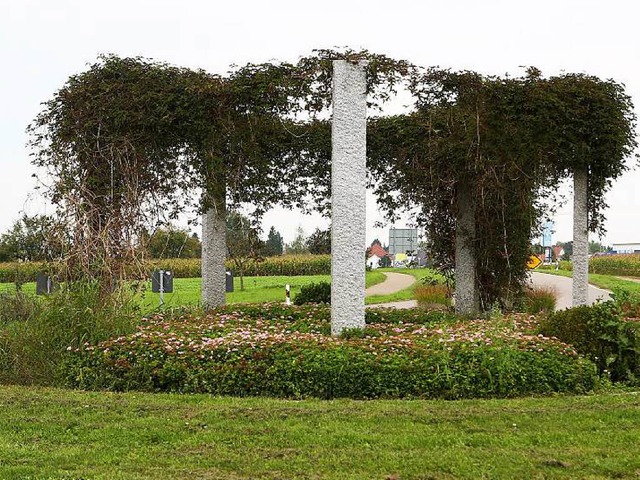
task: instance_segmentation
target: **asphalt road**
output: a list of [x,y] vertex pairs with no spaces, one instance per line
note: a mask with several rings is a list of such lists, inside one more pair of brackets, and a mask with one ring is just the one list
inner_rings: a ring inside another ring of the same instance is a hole
[[[556,293],[556,310],[563,310],[572,306],[572,279],[555,275],[536,272],[532,272],[531,277],[532,285],[539,287],[550,288]],[[389,294],[407,287],[416,281],[413,277],[408,275],[393,273],[385,273],[387,280],[366,290],[367,295],[378,294]],[[589,304],[594,303],[599,300],[608,300],[610,292],[590,285],[588,294]],[[413,308],[417,306],[416,300],[407,300],[385,304],[369,305],[366,307]]]
[[[557,300],[556,303],[556,310],[563,310],[572,306],[572,278],[564,277],[536,272],[532,272],[531,276],[532,284],[537,287],[551,288],[555,291]],[[595,303],[598,300],[608,300],[610,292],[590,285],[588,295],[589,304]]]

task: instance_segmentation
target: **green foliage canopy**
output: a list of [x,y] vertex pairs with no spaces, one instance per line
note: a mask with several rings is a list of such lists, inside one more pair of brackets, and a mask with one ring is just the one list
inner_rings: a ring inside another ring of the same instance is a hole
[[590,175],[590,225],[593,230],[602,226],[603,196],[611,182],[627,168],[626,160],[636,146],[634,134],[635,118],[630,100],[618,83],[580,75],[568,75],[543,79],[537,70],[531,69],[521,78],[486,77],[473,72],[455,72],[431,69],[412,78],[411,90],[416,100],[416,110],[410,114],[370,119],[368,133],[368,161],[371,177],[379,202],[391,219],[403,210],[418,207],[417,221],[426,228],[429,249],[443,270],[450,271],[454,268],[455,220],[458,209],[456,193],[461,187],[472,191],[476,234],[473,245],[481,297],[485,309],[496,301],[503,302],[520,293],[526,280],[526,263],[531,241],[542,214],[541,198],[552,196],[559,181],[578,168],[587,168]]

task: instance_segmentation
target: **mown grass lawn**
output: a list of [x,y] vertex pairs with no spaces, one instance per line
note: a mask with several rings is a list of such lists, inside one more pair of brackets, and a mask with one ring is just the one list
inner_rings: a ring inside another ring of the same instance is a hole
[[[234,277],[234,291],[226,295],[227,303],[258,303],[284,301],[286,283],[291,286],[292,300],[299,291],[301,286],[322,281],[330,282],[330,275],[314,275],[312,276],[275,276],[245,277],[244,281],[245,291],[240,290],[240,281],[239,277]],[[165,295],[165,308],[177,307],[184,305],[195,305],[200,302],[201,294],[201,278],[175,278],[174,283],[174,293]],[[413,276],[419,281],[431,270],[424,269],[411,269],[389,268],[366,272],[366,288],[385,281],[384,272],[396,272]],[[393,294],[368,296],[365,303],[372,304],[414,299],[414,285],[405,289]],[[148,283],[147,289],[142,299],[143,310],[149,311],[159,307],[159,294],[151,292],[150,283]],[[14,283],[0,283],[0,292],[14,291],[15,287]],[[29,293],[35,293],[35,282],[23,284],[22,291]]]
[[422,268],[415,269],[403,268],[381,268],[376,270],[376,272],[394,272],[413,276],[416,280],[416,283],[407,288],[393,294],[383,295],[375,295],[367,296],[365,300],[366,304],[373,304],[411,300],[415,299],[415,287],[421,284],[421,281],[425,276],[434,274],[434,270]]
[[86,479],[234,479],[255,478],[278,479],[336,479],[567,478],[636,478],[640,473],[640,396],[633,392],[574,397],[528,398],[509,400],[425,401],[326,401],[314,400],[292,401],[258,398],[214,398],[202,395],[88,393],[55,389],[0,386],[0,479]]

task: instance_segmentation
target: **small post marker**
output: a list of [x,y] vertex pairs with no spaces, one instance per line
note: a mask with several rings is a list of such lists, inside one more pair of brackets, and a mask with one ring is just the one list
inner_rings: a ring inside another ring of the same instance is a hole
[[173,293],[173,273],[169,270],[157,270],[152,273],[151,281],[152,279],[152,292],[160,294],[160,306],[164,305],[164,293]]
[[290,286],[291,285],[287,284],[285,286],[285,293],[286,297],[285,304],[287,305],[291,305],[290,290]]
[[159,270],[159,281],[160,285],[159,287],[160,301],[160,305],[161,307],[164,303],[164,270]]

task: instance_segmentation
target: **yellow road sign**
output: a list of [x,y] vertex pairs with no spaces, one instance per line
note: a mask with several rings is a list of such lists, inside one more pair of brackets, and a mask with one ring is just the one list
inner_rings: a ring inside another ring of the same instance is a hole
[[530,269],[534,269],[536,268],[543,263],[541,259],[537,256],[531,254],[527,262],[527,267]]

